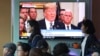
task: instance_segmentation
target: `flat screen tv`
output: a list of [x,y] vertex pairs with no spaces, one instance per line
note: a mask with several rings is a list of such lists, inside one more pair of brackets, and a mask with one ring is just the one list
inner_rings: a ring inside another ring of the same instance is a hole
[[[68,28],[70,29],[68,31],[65,26],[65,29],[62,29],[58,28],[60,29],[55,28],[57,29],[53,28],[55,29],[50,29],[40,28],[41,30],[41,32],[45,39],[46,38],[57,38],[55,37],[60,38],[60,37],[69,38],[71,37],[76,38],[81,38],[83,36],[83,32],[82,34],[80,27],[79,29],[78,24],[84,19],[85,15],[85,2],[32,2],[34,1],[30,2],[23,2],[23,1],[19,3],[20,5],[19,4],[19,33],[20,37],[18,37],[22,39],[26,38],[27,39],[30,35],[32,33],[28,33],[28,26],[24,24],[28,23],[26,22],[22,20],[21,21],[21,16],[26,17],[25,21],[26,20],[30,20],[29,11],[29,9],[34,7],[36,9],[37,13],[36,21],[40,22],[41,20],[45,20],[44,23],[46,21],[45,18],[43,9],[45,4],[50,3],[55,3],[57,6],[56,14],[56,18],[55,21],[61,22],[57,24],[59,25],[60,23],[64,23],[63,22],[64,21],[60,20],[60,14],[61,16],[60,12],[61,10],[65,10],[64,11],[64,13],[66,13],[65,11],[68,11],[72,12],[71,15],[72,13],[72,17],[71,24],[77,27],[77,29]],[[20,13],[20,11],[22,7],[25,8],[27,8],[26,13],[23,9],[23,12]],[[44,26],[44,25],[40,23],[41,26],[39,27],[44,27],[48,28],[46,27],[47,25]],[[26,30],[24,30],[22,33],[20,30],[24,29],[26,27],[27,27]],[[69,16],[65,14],[64,16],[62,17],[65,18],[63,17],[65,16]],[[56,26],[58,27],[62,26],[61,24],[60,26]],[[26,16],[24,15],[27,14]],[[64,25],[66,24],[62,24]]]

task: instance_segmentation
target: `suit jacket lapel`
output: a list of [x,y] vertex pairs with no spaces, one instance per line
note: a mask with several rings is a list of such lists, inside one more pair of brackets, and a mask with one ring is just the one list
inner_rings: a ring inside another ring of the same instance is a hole
[[44,18],[43,23],[44,24],[43,27],[44,29],[48,29],[46,27],[46,23]]

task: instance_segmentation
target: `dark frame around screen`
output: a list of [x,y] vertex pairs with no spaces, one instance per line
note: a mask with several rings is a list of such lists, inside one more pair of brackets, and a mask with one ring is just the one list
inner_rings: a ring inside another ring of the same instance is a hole
[[[87,8],[87,5],[89,6],[88,2],[84,1],[81,2],[86,2],[86,6],[85,4],[86,7],[84,8]],[[25,37],[20,38],[22,37],[18,37],[21,39],[27,39],[27,37],[23,38]],[[90,15],[88,15],[85,13],[86,15],[87,16],[89,16],[86,18],[90,18]],[[37,7],[37,9],[42,9],[42,7]],[[28,2],[27,0],[25,1],[22,0],[21,2]],[[30,2],[34,2],[34,1],[28,1]],[[72,2],[76,2],[78,1],[74,1]],[[85,12],[87,11],[89,9],[85,9],[87,10]],[[35,1],[35,3],[36,2],[38,1]],[[70,2],[69,0],[68,2]],[[80,2],[79,0],[78,2]],[[42,2],[43,2],[43,1],[42,0]],[[47,0],[47,2],[48,2],[48,1]],[[66,2],[67,2],[67,1],[66,0]],[[73,36],[72,35],[72,37],[73,37]],[[79,37],[80,37],[80,36],[79,35]]]

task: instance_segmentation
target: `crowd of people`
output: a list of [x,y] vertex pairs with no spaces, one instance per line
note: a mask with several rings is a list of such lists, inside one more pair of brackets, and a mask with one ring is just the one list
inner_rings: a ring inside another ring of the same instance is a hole
[[4,45],[3,50],[3,56],[14,56],[16,50],[16,55],[19,56],[69,56],[69,51],[70,51],[66,44],[67,43],[59,43],[55,45],[53,52],[53,54],[52,54],[48,51],[49,47],[49,45],[46,40],[42,39],[43,40],[39,40],[36,46],[37,47],[32,47],[27,43],[22,42],[18,42],[16,46],[14,43],[8,43]]
[[9,43],[4,45],[3,48],[4,48],[3,51],[3,56],[14,56],[16,50],[17,52],[17,56],[71,56],[71,54],[69,54],[70,50],[67,45],[66,43],[60,43],[56,44],[54,48],[52,53],[48,52],[49,48],[49,46],[48,42],[44,39],[42,34],[41,33],[40,29],[48,29],[46,30],[53,29],[64,29],[68,30],[75,29],[79,29],[81,28],[82,31],[85,35],[81,45],[81,55],[79,56],[92,56],[90,55],[94,56],[99,55],[100,51],[100,47],[99,42],[94,34],[95,33],[95,29],[93,24],[91,20],[85,18],[81,23],[81,27],[76,27],[78,26],[73,25],[71,22],[73,18],[73,14],[70,10],[62,9],[61,8],[60,13],[59,20],[56,20],[56,15],[57,7],[56,3],[47,3],[42,7],[44,7],[43,10],[44,19],[40,20],[41,21],[36,21],[37,13],[36,9],[34,8],[26,8],[20,7],[19,13],[20,11],[20,16],[19,20],[20,26],[19,30],[20,34],[18,35],[22,36],[26,36],[27,34],[24,32],[28,32],[32,34],[29,34],[29,38],[27,43],[20,42],[19,41],[17,45],[16,45],[13,43]]

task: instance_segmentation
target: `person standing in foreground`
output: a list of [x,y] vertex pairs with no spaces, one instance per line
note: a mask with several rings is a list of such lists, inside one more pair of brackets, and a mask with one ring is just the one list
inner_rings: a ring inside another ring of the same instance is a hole
[[98,40],[97,39],[95,35],[94,36],[95,30],[94,26],[92,22],[93,21],[91,21],[88,19],[85,20],[83,20],[82,23],[81,29],[84,34],[85,35],[82,43],[81,46],[82,51],[81,56],[87,56],[91,55],[95,50],[96,52],[96,47],[95,49],[96,45],[95,45]]
[[29,32],[32,34],[30,34],[28,42],[29,44],[32,48],[35,47],[36,47],[37,42],[42,39],[43,39],[43,36],[42,36],[40,28],[38,22],[34,20],[29,20],[28,22],[30,27],[29,30],[30,28]]

